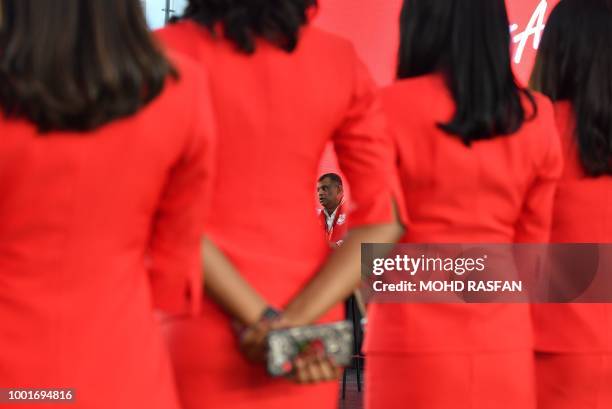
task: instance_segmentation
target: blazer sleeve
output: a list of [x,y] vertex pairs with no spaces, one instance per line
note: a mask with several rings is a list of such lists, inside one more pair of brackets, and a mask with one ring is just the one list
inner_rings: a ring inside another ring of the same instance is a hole
[[150,246],[150,278],[154,307],[171,314],[197,314],[200,307],[203,284],[200,251],[204,222],[207,215],[214,170],[215,130],[209,91],[204,77],[199,77],[194,81],[195,97],[184,106],[192,106],[190,130],[182,155],[171,171],[155,218]]
[[515,229],[515,243],[549,243],[550,237],[554,201],[558,183],[563,170],[563,157],[560,139],[554,119],[552,105],[547,101],[538,105],[541,112],[537,115],[542,115],[543,127],[540,132],[548,137],[544,139],[544,148],[536,165],[536,175],[529,188]]
[[391,137],[383,109],[379,90],[365,67],[352,49],[353,69],[352,95],[344,119],[335,133],[333,142],[340,168],[347,179],[351,192],[351,201],[348,211],[349,229],[365,225],[386,224],[394,221],[394,209],[398,212],[400,220],[404,225],[406,221],[405,210],[396,166],[397,158],[396,150]]

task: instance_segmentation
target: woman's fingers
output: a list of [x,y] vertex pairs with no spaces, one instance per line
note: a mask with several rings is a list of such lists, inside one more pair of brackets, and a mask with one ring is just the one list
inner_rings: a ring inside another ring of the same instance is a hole
[[295,364],[296,369],[294,379],[298,383],[314,383],[331,381],[338,379],[342,368],[337,367],[329,358],[315,355],[310,355],[308,356],[303,356],[296,359]]
[[305,358],[298,357],[295,361],[295,371],[294,380],[298,383],[302,384],[309,383],[309,372],[307,368],[308,364]]
[[320,358],[318,364],[319,362],[320,373],[321,371],[322,380],[326,380],[324,381],[330,380],[337,379],[336,373],[339,368],[337,368],[326,358]]
[[324,372],[321,365],[318,357],[313,356],[309,358],[308,366],[306,365],[307,376],[308,382],[313,383],[319,382],[324,380]]

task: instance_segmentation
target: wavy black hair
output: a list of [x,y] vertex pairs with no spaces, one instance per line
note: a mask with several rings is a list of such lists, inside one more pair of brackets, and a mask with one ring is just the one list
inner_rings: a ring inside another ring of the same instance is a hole
[[36,124],[41,132],[56,130],[84,131],[93,129],[113,120],[134,113],[162,92],[166,78],[175,71],[150,37],[139,0],[15,0],[0,0],[1,15],[0,28],[0,106],[6,116],[25,118]]
[[519,87],[512,71],[511,60],[509,22],[504,0],[405,0],[400,17],[400,42],[397,77],[401,79],[425,75],[438,72],[444,75],[457,107],[454,116],[449,122],[437,125],[444,131],[460,138],[468,147],[474,141],[492,138],[496,136],[513,134],[521,128],[527,117],[522,101],[522,95],[527,96],[533,107],[533,115],[537,115],[537,107],[529,90]]
[[180,19],[190,19],[208,28],[215,35],[219,28],[225,38],[235,44],[239,51],[250,54],[256,51],[256,38],[263,38],[287,52],[292,52],[297,46],[299,39],[299,29],[308,22],[308,9],[317,6],[317,0],[189,0],[185,13]]
[[612,2],[608,0],[562,0],[553,11],[547,24],[540,46],[530,86],[556,101],[566,100],[571,102],[576,118],[575,134],[578,142],[581,162],[586,172],[591,176],[612,175]]

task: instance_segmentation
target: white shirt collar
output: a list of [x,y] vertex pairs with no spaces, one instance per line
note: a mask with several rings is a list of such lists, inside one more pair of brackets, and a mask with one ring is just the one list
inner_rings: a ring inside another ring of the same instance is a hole
[[332,229],[336,215],[340,206],[338,206],[334,211],[333,213],[329,214],[326,208],[323,209],[326,218],[327,231],[329,231]]
[[334,222],[336,218],[338,211],[343,204],[344,203],[344,199],[342,199],[334,211],[330,214],[328,212],[326,208],[323,208],[323,211],[326,217],[326,221],[327,229],[328,233],[333,228]]

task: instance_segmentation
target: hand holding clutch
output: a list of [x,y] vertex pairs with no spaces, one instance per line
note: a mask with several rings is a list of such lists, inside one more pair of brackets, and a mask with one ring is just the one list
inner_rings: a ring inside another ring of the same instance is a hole
[[[352,323],[347,320],[330,324],[306,326],[272,330],[267,337],[268,352],[267,356],[268,370],[269,374],[276,377],[283,376],[289,376],[299,381],[304,379],[321,378],[318,372],[325,371],[327,361],[333,365],[334,369],[348,365],[352,357],[353,339]],[[323,378],[328,378],[329,374]]]

